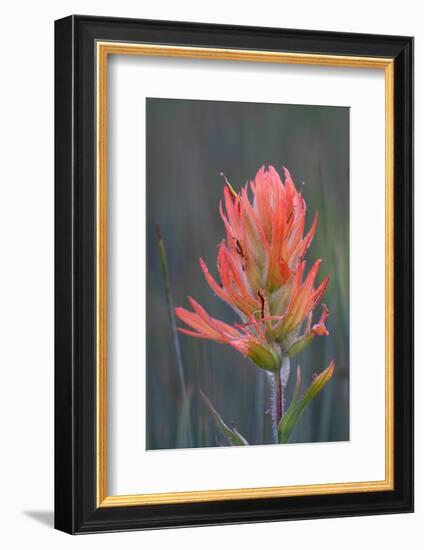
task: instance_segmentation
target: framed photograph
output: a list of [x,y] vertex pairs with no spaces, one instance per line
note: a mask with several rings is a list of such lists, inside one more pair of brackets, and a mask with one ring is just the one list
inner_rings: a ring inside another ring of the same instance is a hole
[[76,16],[70,16],[55,23],[55,526],[71,534],[109,531],[405,512],[413,511],[413,38],[403,37]]

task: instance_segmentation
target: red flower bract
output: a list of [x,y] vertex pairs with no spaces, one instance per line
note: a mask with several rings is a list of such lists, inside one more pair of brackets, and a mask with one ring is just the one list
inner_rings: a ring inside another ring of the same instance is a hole
[[[283,356],[293,356],[310,343],[315,335],[329,335],[324,323],[329,315],[325,305],[319,322],[312,325],[313,312],[326,290],[329,280],[327,276],[316,288],[315,283],[321,260],[317,260],[307,274],[304,257],[316,230],[317,214],[309,231],[304,235],[306,211],[306,202],[296,189],[288,170],[284,168],[284,184],[273,166],[259,170],[254,180],[244,186],[240,193],[236,193],[228,182],[224,189],[224,202],[220,204],[220,214],[225,227],[226,238],[219,246],[217,264],[220,283],[211,275],[204,261],[200,258],[200,266],[208,283],[214,292],[237,312],[242,322],[231,326],[209,316],[197,302],[190,298],[193,312],[176,307],[176,315],[192,330],[178,329],[189,335],[229,344],[267,370],[279,370]],[[253,198],[252,203],[249,198],[249,187]]]

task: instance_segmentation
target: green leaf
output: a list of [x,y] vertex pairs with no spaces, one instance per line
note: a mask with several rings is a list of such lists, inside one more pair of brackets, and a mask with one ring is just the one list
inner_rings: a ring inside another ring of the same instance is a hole
[[291,436],[293,430],[307,405],[323,388],[331,378],[333,374],[335,366],[335,362],[331,361],[327,369],[314,378],[312,383],[300,399],[297,398],[300,386],[300,370],[298,367],[296,385],[291,403],[289,407],[281,419],[278,430],[278,435],[279,443],[287,443]]
[[296,382],[292,398],[292,402],[296,402],[300,391],[301,379],[301,372],[299,364],[297,367],[296,376]]
[[246,439],[235,429],[230,429],[224,422],[219,414],[213,406],[211,402],[207,396],[200,390],[201,395],[212,416],[215,423],[217,427],[220,431],[227,439],[231,445],[236,446],[242,446],[249,445]]
[[304,337],[302,337],[295,341],[293,345],[288,349],[287,354],[288,357],[292,357],[298,354],[304,350],[312,341],[314,337],[313,333],[308,335]]

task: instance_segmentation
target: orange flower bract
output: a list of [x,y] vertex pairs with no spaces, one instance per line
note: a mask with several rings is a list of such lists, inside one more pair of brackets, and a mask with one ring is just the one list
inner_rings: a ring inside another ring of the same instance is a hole
[[219,282],[211,275],[204,261],[200,258],[200,266],[211,289],[239,315],[241,321],[233,326],[213,318],[194,300],[189,298],[193,311],[176,307],[176,314],[190,329],[178,329],[192,336],[214,340],[220,343],[228,344],[247,356],[257,365],[270,371],[277,371],[281,365],[282,358],[298,353],[311,342],[315,335],[329,335],[325,323],[329,312],[324,304],[320,320],[312,325],[312,316],[329,283],[327,276],[316,287],[316,280],[321,260],[317,260],[306,274],[305,255],[316,231],[317,214],[309,230],[305,235],[306,202],[296,188],[288,170],[284,168],[284,184],[273,166],[259,170],[254,180],[244,186],[237,194],[228,182],[224,189],[224,198],[219,210],[225,227],[226,237],[219,245],[217,263]]

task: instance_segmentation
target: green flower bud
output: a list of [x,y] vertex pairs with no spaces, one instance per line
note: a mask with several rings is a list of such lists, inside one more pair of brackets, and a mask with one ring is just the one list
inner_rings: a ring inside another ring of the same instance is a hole
[[275,352],[272,348],[268,346],[264,346],[255,342],[251,342],[249,345],[248,357],[259,367],[270,372],[276,372],[281,366],[281,359],[278,353]]

